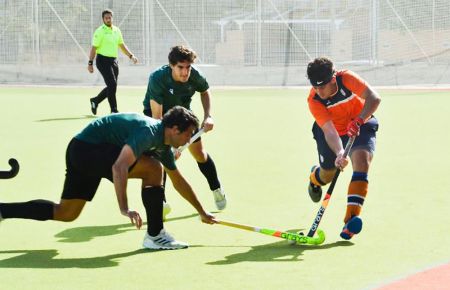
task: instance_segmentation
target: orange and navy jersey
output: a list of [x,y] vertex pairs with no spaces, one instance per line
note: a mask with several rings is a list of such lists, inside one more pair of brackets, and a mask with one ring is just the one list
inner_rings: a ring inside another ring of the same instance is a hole
[[337,71],[336,75],[337,93],[333,96],[325,100],[321,99],[315,92],[314,88],[311,88],[308,100],[309,109],[318,125],[321,127],[327,122],[331,120],[340,136],[346,134],[348,123],[360,113],[364,105],[365,100],[360,97],[368,86],[366,82],[354,72],[347,70]]

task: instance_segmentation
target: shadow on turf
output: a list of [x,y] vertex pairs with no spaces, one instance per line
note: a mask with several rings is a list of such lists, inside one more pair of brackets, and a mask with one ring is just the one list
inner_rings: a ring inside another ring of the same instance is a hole
[[[59,242],[77,243],[78,242],[86,242],[98,237],[110,236],[119,234],[134,230],[136,229],[130,222],[125,224],[114,225],[104,226],[96,226],[78,227],[65,230],[55,235],[55,237],[60,238]],[[173,221],[186,219],[191,218],[198,216],[198,214],[192,214],[190,215],[181,216],[179,217],[169,218],[164,222],[169,222]],[[144,222],[144,227],[146,224]]]
[[310,251],[330,249],[330,248],[351,246],[354,244],[349,241],[340,241],[329,244],[319,245],[320,246],[302,245],[289,245],[287,241],[279,241],[274,243],[252,247],[248,252],[234,254],[227,256],[222,260],[206,263],[210,265],[222,265],[233,264],[241,262],[295,262],[302,261],[301,257],[304,251]]
[[86,119],[94,119],[98,117],[91,115],[83,115],[85,116],[75,117],[58,118],[46,119],[42,119],[34,121],[36,122],[42,122],[59,121],[75,120]]
[[98,257],[84,258],[60,259],[54,259],[58,255],[58,251],[54,249],[48,250],[22,250],[0,251],[0,256],[3,254],[20,254],[20,255],[5,259],[0,261],[0,268],[59,268],[57,269],[66,268],[94,268],[113,267],[119,265],[119,261],[116,261],[116,259],[124,258],[140,254],[156,252],[143,249],[141,249],[129,252],[110,255]]
[[[94,268],[113,267],[118,265],[119,263],[116,259],[124,258],[135,255],[147,253],[158,252],[154,250],[142,249],[129,252],[104,256],[98,257],[65,259],[55,259],[59,252],[55,249],[49,250],[20,250],[0,251],[0,258],[2,254],[20,254],[0,261],[0,268]],[[105,236],[110,236],[130,231],[135,229],[133,225],[128,223],[119,225],[103,226],[81,227],[64,230],[54,236],[63,239],[59,242],[84,242],[89,241],[96,237]],[[165,222],[187,219],[198,216],[198,214],[193,214],[172,218],[168,218]]]

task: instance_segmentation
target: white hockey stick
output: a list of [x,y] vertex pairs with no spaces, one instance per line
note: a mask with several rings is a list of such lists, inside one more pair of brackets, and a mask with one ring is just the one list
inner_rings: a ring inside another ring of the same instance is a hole
[[178,152],[179,153],[180,153],[197,140],[201,135],[205,133],[204,128],[201,128],[197,133],[192,136],[189,142],[182,146],[178,148],[174,148],[174,153]]

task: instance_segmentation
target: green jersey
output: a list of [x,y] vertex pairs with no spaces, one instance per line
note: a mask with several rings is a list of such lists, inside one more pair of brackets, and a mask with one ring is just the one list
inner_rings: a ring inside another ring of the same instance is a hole
[[122,34],[119,28],[113,25],[109,28],[107,25],[103,24],[95,30],[92,41],[92,45],[96,48],[96,53],[107,57],[111,57],[118,58],[118,46],[124,43],[123,39]]
[[88,126],[75,136],[75,138],[88,143],[97,144],[105,143],[115,145],[122,147],[126,144],[130,146],[134,154],[138,159],[145,151],[153,154],[164,166],[170,170],[176,169],[175,160],[170,146],[164,144],[164,127],[161,120],[158,120],[135,113],[118,113],[99,118],[91,122]]
[[176,105],[182,106],[190,110],[190,103],[195,92],[204,92],[208,90],[209,86],[204,76],[197,70],[193,67],[191,67],[191,72],[188,81],[184,83],[174,81],[172,77],[172,70],[169,65],[164,65],[150,74],[147,90],[144,101],[143,100],[144,109],[150,109],[150,100],[153,100],[162,105],[163,109],[163,114]]

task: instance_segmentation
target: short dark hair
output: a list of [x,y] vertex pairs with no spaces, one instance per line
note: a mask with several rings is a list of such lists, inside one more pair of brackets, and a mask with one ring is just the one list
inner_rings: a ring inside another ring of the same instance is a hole
[[176,65],[178,62],[182,62],[187,61],[190,63],[193,63],[197,57],[197,55],[195,51],[183,45],[179,45],[171,48],[170,52],[168,56],[169,63],[172,65]]
[[106,9],[102,11],[102,20],[106,14],[111,14],[112,17],[113,15],[113,11],[109,9]]
[[166,112],[163,117],[162,122],[164,127],[171,128],[177,126],[180,132],[185,132],[190,126],[194,126],[197,130],[199,126],[199,121],[197,117],[193,113],[193,112],[181,106],[175,106]]
[[330,82],[335,72],[333,63],[330,58],[324,57],[319,57],[308,63],[307,70],[307,76],[312,86],[320,86],[324,85],[329,82]]

